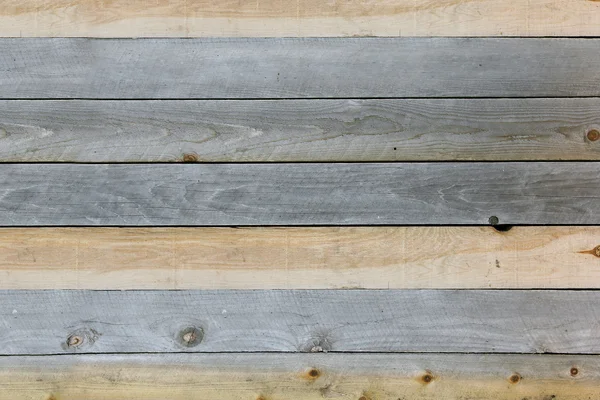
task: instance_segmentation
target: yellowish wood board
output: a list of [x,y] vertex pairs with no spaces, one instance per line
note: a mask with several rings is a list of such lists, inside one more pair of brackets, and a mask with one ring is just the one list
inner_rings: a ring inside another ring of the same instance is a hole
[[119,399],[170,400],[218,399],[223,400],[313,400],[328,398],[355,400],[431,400],[435,399],[462,400],[516,399],[543,400],[577,400],[598,398],[598,356],[580,356],[570,357],[532,355],[528,356],[512,355],[347,355],[337,354],[315,355],[250,354],[190,355],[120,355],[21,357],[3,358],[0,370],[0,400],[115,400]]
[[600,227],[516,227],[504,232],[491,227],[362,227],[256,228],[0,228],[0,289],[256,289],[403,288],[600,288]]
[[285,36],[310,37],[329,36],[598,36],[600,32],[600,2],[596,0],[435,0],[327,0],[251,0],[234,1],[192,0],[155,1],[135,0],[0,0],[0,35],[10,37],[187,37],[222,36],[272,37]]

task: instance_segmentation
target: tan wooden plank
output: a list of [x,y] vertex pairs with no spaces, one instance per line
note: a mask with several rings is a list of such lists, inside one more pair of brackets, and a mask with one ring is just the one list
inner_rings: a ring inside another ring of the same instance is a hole
[[490,227],[404,227],[212,228],[0,228],[0,289],[255,289],[408,288],[600,288],[600,227],[514,227],[505,233]]
[[431,400],[436,399],[469,400],[577,400],[597,398],[600,381],[600,358],[596,356],[503,355],[415,354],[388,355],[384,354],[310,354],[294,355],[272,354],[220,354],[216,355],[161,354],[157,355],[108,355],[86,356],[0,357],[0,400],[113,400],[117,399],[174,400],[216,399],[225,400],[312,400],[332,398],[355,400]]
[[269,161],[404,161],[451,160],[600,160],[600,140],[596,140],[600,130],[600,98],[534,98],[530,99],[378,99],[280,100],[221,100],[97,101],[77,100],[59,101],[0,100],[0,162],[162,162],[185,161],[220,162]]
[[1,0],[0,36],[61,37],[176,37],[231,36],[259,37],[264,36],[534,36],[598,36],[600,32],[600,6],[597,0],[515,0],[511,1],[493,0],[473,0],[469,1],[449,0],[350,0],[296,0],[230,1],[194,0],[155,1],[131,0],[98,1],[94,0]]

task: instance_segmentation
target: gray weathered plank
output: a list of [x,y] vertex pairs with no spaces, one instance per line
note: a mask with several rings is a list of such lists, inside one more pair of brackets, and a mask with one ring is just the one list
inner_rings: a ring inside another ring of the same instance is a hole
[[239,38],[181,39],[24,39],[0,39],[0,98],[253,98],[430,97],[513,97],[600,96],[600,69],[593,66],[600,65],[600,39],[422,38]]
[[[36,354],[138,352],[244,352],[271,351],[291,352],[306,351],[363,352],[584,353],[600,353],[600,338],[598,334],[600,295],[598,291],[388,290],[305,290],[217,291],[0,291],[0,354]],[[202,332],[194,346],[185,346],[181,338],[190,328]]]
[[139,355],[81,355],[0,357],[0,400],[59,399],[64,400],[99,399],[135,399],[158,400],[223,399],[227,400],[260,399],[317,400],[325,398],[394,400],[400,399],[501,400],[529,399],[536,400],[579,400],[596,398],[600,381],[600,356],[423,354],[154,354]]
[[376,224],[436,225],[457,224],[488,224],[493,215],[499,224],[600,224],[597,206],[600,196],[600,169],[595,162],[504,162],[500,163],[451,163],[211,164],[4,164],[0,170],[0,226],[44,225],[52,226],[69,225],[163,226],[168,225],[301,225],[334,224],[345,225]]
[[411,161],[434,160],[600,160],[600,141],[589,141],[588,132],[600,129],[600,98],[547,99],[497,99],[319,100],[249,101],[240,100],[170,101],[0,101],[0,161],[146,162],[197,159],[210,162],[273,161]]

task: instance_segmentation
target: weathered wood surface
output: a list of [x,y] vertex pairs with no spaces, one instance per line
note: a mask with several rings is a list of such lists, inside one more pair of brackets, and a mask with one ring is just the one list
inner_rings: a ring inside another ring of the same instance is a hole
[[24,39],[0,39],[0,98],[106,98],[110,99],[211,98],[330,98],[357,97],[519,97],[600,96],[600,68],[589,67],[600,64],[600,39],[411,38],[243,38],[114,40],[110,39]]
[[[600,340],[597,332],[600,291],[416,290],[293,290],[236,291],[0,291],[0,355],[86,353],[145,352],[253,352],[268,351],[291,352],[331,351],[336,352],[461,352],[484,353],[600,353]],[[194,340],[189,344],[183,340],[189,332],[195,332]]]
[[215,399],[234,400],[278,399],[311,400],[330,398],[388,400],[406,399],[429,400],[438,399],[461,400],[465,399],[480,400],[496,399],[577,400],[596,398],[600,381],[600,360],[598,356],[501,355],[361,354],[244,354],[218,354],[212,355],[170,354],[148,355],[95,355],[28,357],[0,357],[0,400],[56,399],[65,400],[93,399],[98,400],[130,399],[165,400]]
[[46,225],[51,226],[71,225],[164,226],[189,225],[217,226],[288,225],[374,225],[522,224],[600,224],[597,206],[600,196],[600,169],[595,162],[504,162],[500,163],[448,163],[204,164],[4,164],[0,172],[0,226]]
[[600,131],[600,98],[579,98],[537,99],[500,99],[318,100],[246,101],[242,100],[204,101],[0,101],[0,161],[150,162],[157,161],[165,162],[192,159],[211,162],[250,161],[408,161],[443,160],[600,160],[600,141],[588,140],[588,132]]
[[140,0],[101,2],[89,0],[3,0],[0,21],[0,36],[73,36],[126,37],[155,36],[159,37],[244,36],[409,36],[596,36],[600,35],[600,9],[595,1],[543,0],[525,1],[479,0],[466,2],[455,0],[436,1],[418,0],[382,0],[324,1],[316,0],[280,1],[270,0],[258,2],[254,1],[166,0],[149,2]]
[[0,289],[325,289],[348,288],[399,289],[414,288],[600,288],[600,227],[515,227],[503,233],[491,227],[415,227],[259,228],[0,228]]

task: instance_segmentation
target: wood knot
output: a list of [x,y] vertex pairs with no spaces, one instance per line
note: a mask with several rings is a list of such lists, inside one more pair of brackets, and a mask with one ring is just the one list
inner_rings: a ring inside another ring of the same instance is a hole
[[309,368],[305,373],[303,377],[308,380],[314,380],[318,379],[321,375],[321,372],[316,368]]
[[571,376],[575,377],[576,376],[579,374],[579,371],[577,367],[572,367],[570,370],[570,372]]
[[202,341],[204,336],[204,332],[202,328],[196,327],[187,327],[180,331],[178,335],[178,342],[185,347],[193,347],[197,345]]
[[593,252],[596,257],[600,257],[600,245],[594,248]]
[[82,328],[74,331],[70,333],[67,337],[66,341],[62,343],[62,348],[65,350],[75,350],[83,346],[90,347],[98,340],[101,335],[99,332],[94,329],[88,328]]
[[520,382],[522,378],[519,373],[513,373],[509,378],[509,382],[513,384],[516,384]]
[[76,335],[70,335],[67,339],[67,346],[72,348],[81,346],[84,342],[84,338],[82,336]]
[[199,160],[199,158],[197,154],[193,153],[185,153],[183,156],[183,162],[198,162]]
[[434,378],[433,374],[429,371],[426,371],[426,372],[420,379],[422,383],[427,384],[431,383],[434,379]]
[[600,131],[597,130],[597,129],[593,129],[587,132],[587,138],[588,140],[593,142],[599,140],[600,138]]

